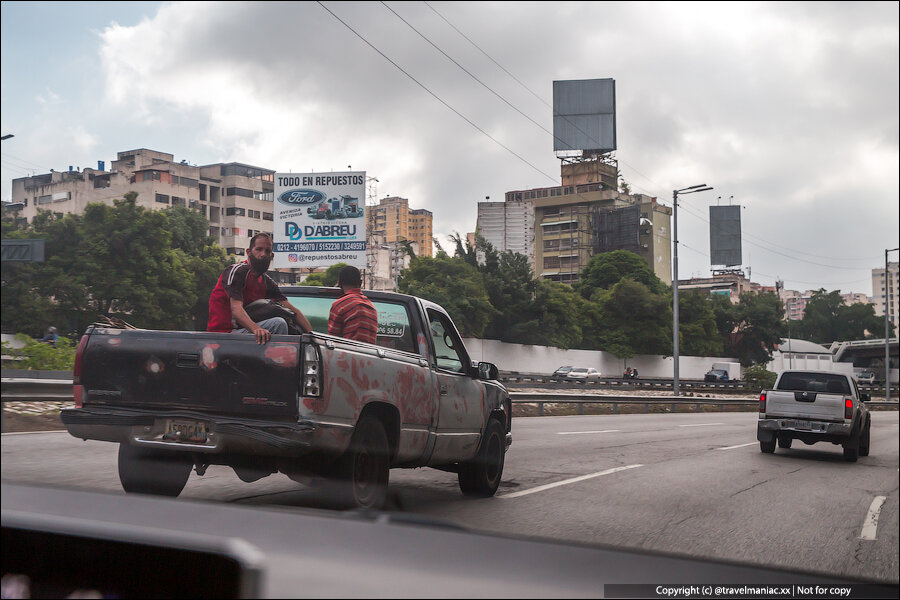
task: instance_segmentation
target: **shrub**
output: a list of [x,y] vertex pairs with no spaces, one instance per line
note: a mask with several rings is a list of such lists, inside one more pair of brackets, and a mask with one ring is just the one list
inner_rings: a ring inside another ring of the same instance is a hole
[[766,370],[765,366],[760,363],[744,369],[744,379],[746,384],[746,388],[750,391],[759,392],[765,389],[770,389],[773,387],[777,377],[776,373]]
[[13,368],[35,370],[57,370],[64,371],[73,369],[77,343],[61,335],[54,346],[41,342],[23,334],[17,334],[15,339],[22,342],[26,345],[21,348],[13,348],[6,342],[2,342],[3,356],[14,356],[22,358],[9,365]]

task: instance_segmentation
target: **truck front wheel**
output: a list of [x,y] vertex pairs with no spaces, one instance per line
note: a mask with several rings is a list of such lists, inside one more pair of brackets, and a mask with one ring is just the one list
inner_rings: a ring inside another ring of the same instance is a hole
[[503,427],[497,419],[490,419],[487,426],[482,443],[477,456],[470,462],[460,463],[458,477],[460,488],[464,495],[479,497],[490,497],[494,495],[499,486],[501,480],[505,457],[504,449],[505,439]]
[[336,464],[333,477],[341,499],[359,508],[378,510],[382,508],[386,499],[389,480],[390,462],[390,449],[388,439],[382,424],[377,418],[370,415],[364,417],[358,422],[349,448]]
[[177,452],[165,452],[132,446],[127,443],[120,443],[118,457],[118,471],[121,484],[126,493],[138,493],[177,497],[184,488],[189,478],[193,464],[190,458]]

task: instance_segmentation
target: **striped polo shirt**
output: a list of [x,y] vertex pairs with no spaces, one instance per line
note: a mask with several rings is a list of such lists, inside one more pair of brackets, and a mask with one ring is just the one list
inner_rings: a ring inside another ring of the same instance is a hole
[[372,343],[376,342],[378,322],[376,309],[372,303],[362,292],[360,288],[355,288],[348,291],[332,304],[329,316],[328,327],[329,334],[364,342]]

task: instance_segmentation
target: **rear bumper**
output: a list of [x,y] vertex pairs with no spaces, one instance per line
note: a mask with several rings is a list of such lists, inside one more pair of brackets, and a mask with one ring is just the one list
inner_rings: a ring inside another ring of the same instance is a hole
[[[284,422],[264,421],[179,411],[161,414],[138,410],[106,407],[102,408],[78,408],[61,410],[61,419],[70,434],[76,438],[125,443],[140,446],[198,453],[250,453],[273,456],[295,456],[304,454],[310,450],[319,426],[311,421]],[[163,439],[167,419],[194,421],[207,423],[208,431],[207,440],[202,443]]]
[[849,437],[852,431],[852,423],[840,423],[790,418],[772,418],[770,419],[759,419],[758,426],[759,430],[776,432],[781,431],[788,431],[807,434],[835,435]]

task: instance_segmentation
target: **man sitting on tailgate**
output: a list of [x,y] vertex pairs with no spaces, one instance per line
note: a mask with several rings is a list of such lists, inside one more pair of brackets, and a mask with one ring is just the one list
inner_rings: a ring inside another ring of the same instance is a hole
[[288,334],[287,322],[281,317],[266,319],[257,323],[246,313],[245,306],[259,299],[270,298],[294,313],[295,320],[301,329],[307,332],[312,330],[310,323],[298,308],[292,305],[280,291],[275,281],[266,274],[273,257],[273,244],[269,233],[261,232],[254,235],[247,250],[247,260],[230,266],[224,270],[211,294],[209,302],[209,317],[207,331],[243,333],[253,333],[258,344],[264,344],[268,342],[272,334]]

